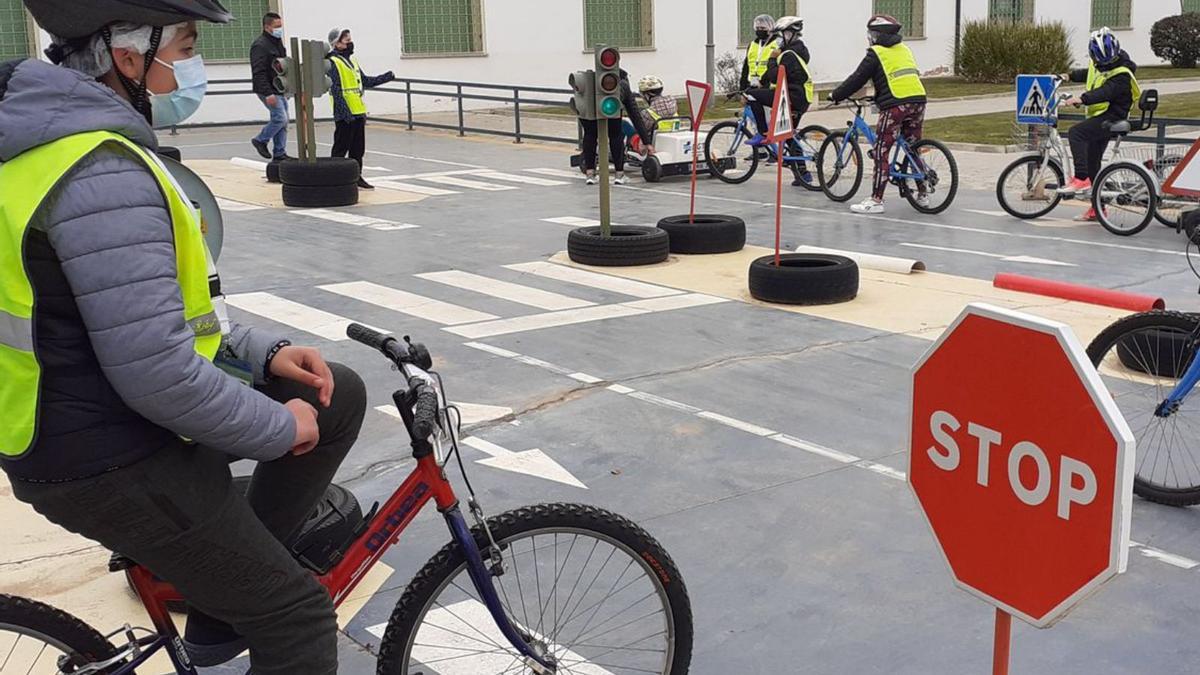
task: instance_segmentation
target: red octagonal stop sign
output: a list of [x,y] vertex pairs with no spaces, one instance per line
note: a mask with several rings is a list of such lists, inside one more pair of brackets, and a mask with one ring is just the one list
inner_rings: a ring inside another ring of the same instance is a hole
[[908,480],[959,587],[1040,628],[1051,625],[1079,601],[1126,567],[1130,523],[1134,451],[1132,435],[1074,334],[1063,324],[987,305],[970,304],[914,367]]

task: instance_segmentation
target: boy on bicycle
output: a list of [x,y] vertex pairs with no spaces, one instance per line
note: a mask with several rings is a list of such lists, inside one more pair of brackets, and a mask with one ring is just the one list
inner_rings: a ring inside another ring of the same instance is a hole
[[[854,213],[879,214],[884,212],[884,195],[889,179],[891,150],[899,133],[910,144],[921,138],[926,106],[926,94],[913,53],[902,41],[900,21],[890,15],[878,14],[871,17],[867,23],[869,47],[857,70],[829,95],[829,100],[836,103],[847,99],[869,82],[874,83],[875,103],[880,110],[877,132],[877,139],[873,152],[875,164],[872,195],[860,203],[850,206]],[[927,202],[929,197],[922,193],[917,196],[918,203]]]
[[[1134,103],[1140,96],[1140,88],[1135,76],[1137,66],[1120,46],[1119,39],[1106,26],[1090,34],[1088,47],[1090,63],[1088,68],[1072,70],[1064,79],[1085,83],[1087,91],[1079,96],[1068,99],[1066,103],[1074,106],[1085,105],[1087,120],[1072,127],[1068,134],[1074,165],[1074,177],[1058,192],[1069,197],[1090,191],[1093,180],[1099,172],[1103,154],[1111,138],[1110,126],[1127,118]],[[1095,210],[1090,208],[1076,220],[1097,221]]]
[[[815,97],[814,86],[808,64],[810,57],[809,50],[801,38],[804,23],[802,18],[794,16],[784,16],[775,23],[774,33],[779,36],[779,51],[769,61],[765,72],[762,77],[762,83],[770,88],[754,88],[747,91],[759,133],[748,141],[753,148],[765,144],[768,127],[764,106],[773,104],[779,69],[783,68],[786,75],[792,116],[793,128],[798,128],[800,118],[808,109]],[[813,177],[803,160],[793,164],[791,168],[794,175],[793,185],[814,184]]]

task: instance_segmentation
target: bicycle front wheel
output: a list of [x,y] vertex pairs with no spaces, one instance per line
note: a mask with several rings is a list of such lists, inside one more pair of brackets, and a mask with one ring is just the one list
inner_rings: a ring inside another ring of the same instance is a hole
[[1153,178],[1145,168],[1130,162],[1117,162],[1104,167],[1093,181],[1092,206],[1101,225],[1112,234],[1130,236],[1141,232],[1153,219],[1157,198]]
[[[818,155],[821,146],[830,133],[828,128],[814,124],[805,127],[796,132],[794,138],[799,151],[799,158],[803,161],[815,160]],[[816,182],[805,182],[801,181],[799,186],[806,190],[816,192],[822,191],[820,185]]]
[[[653,538],[633,522],[598,508],[572,504],[552,504],[516,509],[488,520],[504,561],[505,574],[491,577],[512,624],[536,647],[553,655],[562,673],[611,673],[615,675],[686,675],[692,651],[692,614],[686,588],[671,558]],[[389,621],[381,643],[378,669],[379,675],[410,675],[447,669],[477,675],[524,674],[533,672],[500,633],[471,581],[461,549],[454,543],[447,545],[419,571],[402,596]],[[487,562],[489,545],[483,531],[476,527],[475,536]]]
[[758,151],[747,143],[748,139],[738,121],[727,121],[715,125],[708,133],[705,139],[704,149],[710,173],[726,183],[737,184],[743,183],[751,178],[757,169],[759,160]]
[[1037,218],[1046,215],[1060,203],[1062,196],[1056,191],[1064,185],[1064,174],[1062,169],[1054,159],[1047,159],[1043,165],[1042,156],[1034,155],[1017,159],[1003,170],[997,182],[996,193],[997,199],[1004,211],[1016,218],[1025,219]]
[[[102,635],[75,617],[48,605],[16,596],[0,595],[0,675],[55,675],[75,673],[89,664],[100,662],[113,657],[114,647]],[[87,671],[101,674],[113,672],[119,668],[118,664],[98,671]]]
[[818,176],[820,187],[827,197],[836,202],[844,202],[852,198],[859,188],[863,178],[863,163],[862,152],[856,142],[848,141],[846,132],[838,131],[828,135],[820,147],[817,158]]
[[1196,352],[1195,338],[1200,322],[1196,316],[1175,312],[1153,311],[1125,317],[1102,331],[1087,348],[1088,355],[1135,436],[1137,450],[1134,492],[1147,500],[1175,506],[1200,504],[1200,400],[1191,395],[1175,410],[1164,416],[1158,414],[1159,408],[1191,364]]
[[922,139],[911,145],[901,164],[901,173],[905,176],[921,176],[920,180],[914,177],[902,177],[903,193],[913,208],[922,213],[937,215],[949,207],[956,195],[958,187],[958,173],[956,161],[949,149],[940,142],[930,139]]

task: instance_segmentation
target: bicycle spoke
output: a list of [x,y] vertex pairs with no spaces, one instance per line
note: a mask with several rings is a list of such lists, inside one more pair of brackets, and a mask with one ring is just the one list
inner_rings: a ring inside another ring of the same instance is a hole
[[3,663],[0,663],[0,669],[6,667],[16,649],[17,645],[24,636],[17,633],[17,637],[10,648],[8,653],[5,658]]
[[40,662],[41,658],[44,654],[49,644],[45,643],[44,642],[36,657],[33,659],[29,668],[26,672],[26,675],[31,675],[35,666]]

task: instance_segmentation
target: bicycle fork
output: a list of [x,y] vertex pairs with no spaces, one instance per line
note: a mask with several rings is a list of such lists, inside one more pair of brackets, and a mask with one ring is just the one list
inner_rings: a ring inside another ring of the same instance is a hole
[[1175,387],[1166,398],[1156,408],[1154,413],[1156,417],[1165,418],[1177,412],[1188,395],[1200,381],[1200,359],[1195,358],[1195,351],[1200,342],[1194,339],[1189,342],[1189,347],[1193,352],[1191,362]]

